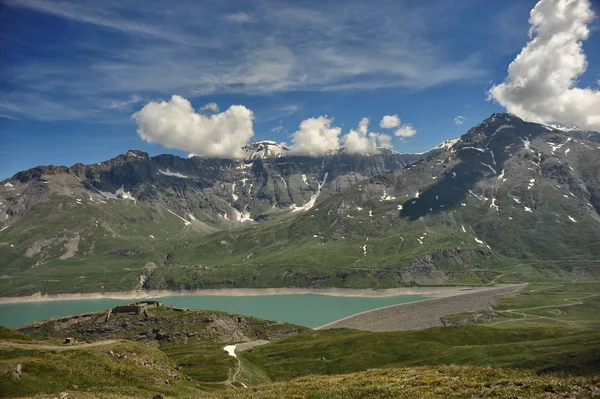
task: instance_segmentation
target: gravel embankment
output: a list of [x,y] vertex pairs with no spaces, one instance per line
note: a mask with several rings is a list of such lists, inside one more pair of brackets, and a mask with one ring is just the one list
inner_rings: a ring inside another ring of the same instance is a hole
[[385,331],[416,330],[442,325],[440,318],[453,314],[489,309],[501,298],[517,295],[523,290],[526,284],[520,284],[493,288],[488,290],[469,293],[464,293],[459,295],[385,307],[357,314],[328,324],[317,329],[349,328],[361,330],[381,332]]

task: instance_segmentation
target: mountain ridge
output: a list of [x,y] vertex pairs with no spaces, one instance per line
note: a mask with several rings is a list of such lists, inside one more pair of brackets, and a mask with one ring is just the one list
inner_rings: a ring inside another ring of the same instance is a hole
[[[154,158],[133,150],[103,163],[85,166],[33,168],[0,185],[0,230],[0,254],[7,260],[0,286],[21,293],[32,293],[41,274],[52,280],[56,270],[74,270],[86,264],[84,278],[77,284],[52,288],[52,292],[79,289],[89,292],[135,288],[168,289],[299,286],[386,287],[453,282],[484,282],[504,266],[527,262],[546,265],[530,273],[596,275],[588,263],[600,256],[596,244],[600,239],[600,147],[594,140],[558,129],[525,121],[510,114],[494,114],[458,139],[442,143],[437,150],[412,158],[388,152],[367,156],[340,153],[318,158],[291,156],[235,161],[160,155]],[[85,277],[100,267],[95,263],[108,264],[112,281],[105,289]],[[495,272],[478,272],[479,267]]]

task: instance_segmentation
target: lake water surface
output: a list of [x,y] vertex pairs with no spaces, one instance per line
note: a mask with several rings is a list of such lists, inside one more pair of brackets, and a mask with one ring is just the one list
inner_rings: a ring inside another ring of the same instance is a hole
[[[425,298],[420,295],[407,295],[381,298],[359,297],[342,297],[309,294],[303,295],[230,296],[177,296],[165,297],[155,299],[169,305],[194,309],[218,310],[238,314],[253,316],[266,319],[283,321],[314,328],[357,313],[385,306],[417,301]],[[72,315],[102,310],[131,301],[116,299],[86,299],[82,300],[72,300],[0,304],[0,325],[13,328],[52,317]]]

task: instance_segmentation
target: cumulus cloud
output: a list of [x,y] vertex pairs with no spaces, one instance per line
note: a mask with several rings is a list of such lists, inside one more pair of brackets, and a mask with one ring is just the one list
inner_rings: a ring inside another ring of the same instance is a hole
[[213,102],[209,103],[208,103],[199,109],[200,112],[205,113],[218,113],[220,110],[217,104]]
[[454,123],[457,125],[462,125],[464,123],[465,117],[460,115],[457,115],[454,120]]
[[392,136],[385,134],[379,134],[378,137],[379,147],[385,148],[388,149],[393,149],[392,138]]
[[332,127],[333,119],[326,116],[319,116],[321,117],[307,119],[301,122],[297,131],[292,134],[292,144],[289,150],[295,154],[313,156],[319,156],[324,155],[329,151],[337,149],[340,145],[339,136],[342,129],[339,127]]
[[403,125],[394,132],[395,136],[405,138],[414,136],[417,132],[415,128],[411,125],[410,124],[407,124]]
[[377,153],[377,147],[392,148],[391,141],[391,136],[368,131],[369,122],[369,118],[362,118],[356,129],[351,129],[350,132],[343,137],[344,145],[345,148],[348,153],[357,153],[368,154]]
[[380,127],[386,129],[397,127],[402,123],[397,115],[385,115],[380,122]]
[[195,112],[190,102],[181,96],[173,95],[170,101],[150,102],[132,116],[138,125],[138,134],[144,141],[161,144],[165,147],[178,149],[202,156],[213,157],[236,158],[243,156],[242,146],[246,144],[254,134],[253,129],[253,112],[242,105],[233,105],[224,112],[207,115]]
[[[413,136],[417,133],[416,129],[409,124],[402,124],[401,119],[396,115],[387,115],[382,118],[379,124],[381,128],[388,129],[397,127],[396,131],[394,132],[395,136],[404,138]],[[383,142],[387,143],[387,139],[383,137]],[[380,143],[380,147],[390,148],[392,147],[386,147]],[[390,141],[392,136],[387,136],[390,137]]]
[[589,0],[540,0],[530,13],[530,40],[509,67],[507,77],[503,83],[492,87],[489,91],[489,99],[494,99],[509,111],[525,119],[538,122],[556,121],[580,126],[586,128],[600,130],[600,91],[591,87],[583,88],[576,87],[577,79],[587,70],[587,62],[581,42],[587,39],[590,32],[588,25],[594,17]]

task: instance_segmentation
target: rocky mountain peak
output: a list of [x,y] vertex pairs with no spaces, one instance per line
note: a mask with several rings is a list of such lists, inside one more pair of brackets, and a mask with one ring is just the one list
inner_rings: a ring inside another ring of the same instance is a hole
[[253,160],[269,158],[276,158],[280,157],[285,156],[289,153],[289,148],[288,148],[282,144],[269,140],[265,140],[257,142],[251,143],[241,148],[245,151],[245,158],[249,160]]
[[563,132],[574,132],[572,131],[578,132],[583,131],[582,129],[577,126],[573,125],[566,124],[562,124],[556,123],[558,124],[553,124],[547,125],[555,130],[559,130]]

